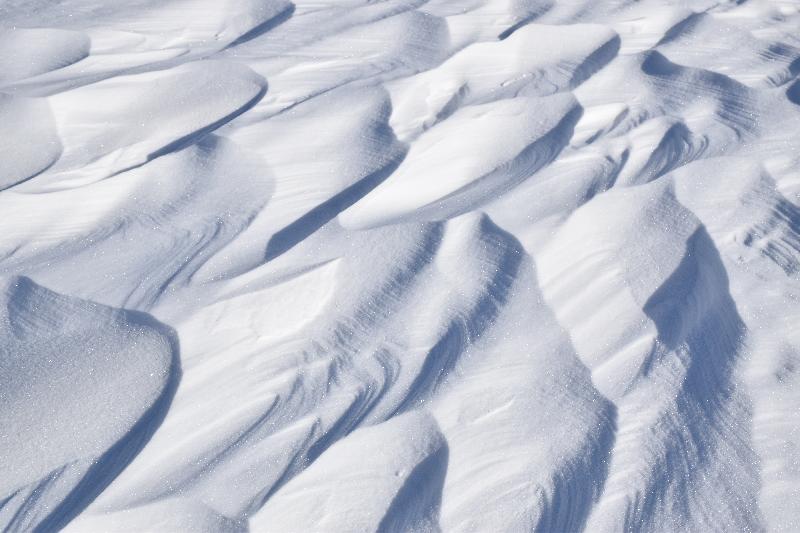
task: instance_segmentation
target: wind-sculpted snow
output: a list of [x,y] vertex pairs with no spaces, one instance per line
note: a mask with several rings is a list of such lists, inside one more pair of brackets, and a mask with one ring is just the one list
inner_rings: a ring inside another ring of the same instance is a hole
[[7,0],[0,5],[0,518],[3,531],[592,531],[798,531],[800,527],[800,201],[800,6],[785,1],[661,0],[136,0],[129,2]]
[[0,345],[0,396],[2,400],[0,454],[4,463],[0,512],[5,529],[10,531],[51,530],[64,525],[96,497],[118,474],[145,444],[166,412],[179,377],[177,357],[178,345],[173,332],[144,313],[118,310],[52,292],[23,277],[15,277],[4,282],[0,320],[3,341]]

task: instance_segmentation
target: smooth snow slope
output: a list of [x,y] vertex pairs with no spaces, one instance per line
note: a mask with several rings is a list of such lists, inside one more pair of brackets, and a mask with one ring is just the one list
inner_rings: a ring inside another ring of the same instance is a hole
[[0,14],[0,531],[409,531],[680,532],[800,531],[800,4],[787,0],[131,0],[3,0]]

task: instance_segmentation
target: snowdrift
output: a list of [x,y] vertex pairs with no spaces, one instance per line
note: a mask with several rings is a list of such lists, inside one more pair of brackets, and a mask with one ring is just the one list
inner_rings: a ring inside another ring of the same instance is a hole
[[133,0],[129,2],[6,0],[0,4],[0,525],[2,531],[542,531],[798,531],[800,525],[800,156],[800,7],[787,1],[661,0]]

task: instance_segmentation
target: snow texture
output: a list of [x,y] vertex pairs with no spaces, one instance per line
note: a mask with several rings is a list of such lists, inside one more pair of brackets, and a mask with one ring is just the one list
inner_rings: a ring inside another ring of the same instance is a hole
[[0,15],[0,531],[384,532],[797,532],[800,524],[800,3],[788,0],[2,0]]

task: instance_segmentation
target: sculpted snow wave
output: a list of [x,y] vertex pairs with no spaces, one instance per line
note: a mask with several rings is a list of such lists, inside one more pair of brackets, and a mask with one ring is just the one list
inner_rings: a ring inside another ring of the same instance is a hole
[[553,531],[796,531],[800,525],[799,491],[800,309],[800,136],[800,8],[784,1],[582,0],[136,0],[129,2],[7,0],[0,5],[0,323],[0,529],[12,531]]
[[[412,146],[407,157],[390,178],[338,218],[345,227],[360,228],[411,218],[419,219],[446,218],[475,209],[509,189],[552,160],[567,141],[580,110],[573,98],[565,95],[533,100],[524,98],[506,99],[491,103],[466,107],[438,126],[425,133]],[[453,158],[452,154],[467,150],[464,157]]]
[[74,517],[104,489],[146,443],[166,411],[179,378],[178,341],[170,330],[145,314],[113,309],[51,292],[22,276],[4,281],[0,319],[3,340],[0,346],[0,396],[2,400],[0,452],[4,464],[1,490],[3,502],[0,511],[4,529],[15,531],[58,528]]

